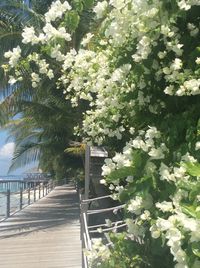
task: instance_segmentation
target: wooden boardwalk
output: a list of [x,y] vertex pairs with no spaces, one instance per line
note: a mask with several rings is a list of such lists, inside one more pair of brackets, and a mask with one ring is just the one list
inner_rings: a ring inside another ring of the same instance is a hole
[[0,223],[0,268],[81,268],[81,251],[80,232],[79,213],[78,198],[76,192],[72,186],[67,185],[57,187],[46,197],[36,203],[31,205],[7,220]]

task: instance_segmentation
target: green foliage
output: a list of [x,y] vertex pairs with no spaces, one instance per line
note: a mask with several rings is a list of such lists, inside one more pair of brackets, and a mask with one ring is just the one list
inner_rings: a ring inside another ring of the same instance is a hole
[[185,166],[188,173],[189,174],[192,176],[200,176],[200,163],[185,163],[184,166]]
[[65,15],[65,18],[63,22],[63,25],[68,25],[66,26],[70,28],[69,29],[73,32],[76,30],[79,24],[80,20],[80,18],[77,11],[73,10],[71,11]]
[[116,170],[110,173],[108,177],[107,178],[107,182],[110,183],[115,181],[116,180],[122,179],[130,175],[133,175],[135,170],[135,168],[133,167],[123,167],[121,168]]

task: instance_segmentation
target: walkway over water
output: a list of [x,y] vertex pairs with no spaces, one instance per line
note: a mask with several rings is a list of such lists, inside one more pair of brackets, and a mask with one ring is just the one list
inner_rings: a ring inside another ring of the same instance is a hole
[[0,223],[0,268],[81,268],[81,251],[80,232],[79,213],[78,196],[73,186],[67,185],[57,187],[46,197],[26,208],[5,221]]

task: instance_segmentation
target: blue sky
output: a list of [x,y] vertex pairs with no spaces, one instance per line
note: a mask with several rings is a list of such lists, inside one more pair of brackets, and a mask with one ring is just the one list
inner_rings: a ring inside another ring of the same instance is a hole
[[14,143],[11,141],[7,141],[8,135],[7,131],[0,131],[0,175],[6,175],[11,162],[12,157],[14,148]]
[[[7,175],[8,170],[11,163],[12,158],[14,150],[14,142],[11,140],[7,140],[9,135],[7,131],[2,131],[1,129],[0,134],[0,176],[5,175]],[[25,172],[29,169],[37,165],[37,162],[35,165],[34,163],[31,165],[29,165],[23,168],[20,168],[10,174],[14,175],[19,175]]]
[[[11,140],[7,140],[9,135],[7,131],[0,130],[0,175],[7,175],[8,170],[11,163],[12,158],[14,150],[14,142]],[[21,168],[11,173],[14,175],[22,174],[23,173],[27,170],[37,165],[38,164],[33,164],[23,168]],[[24,4],[28,5],[29,7],[30,3],[30,0],[23,0]],[[3,97],[1,95],[0,97],[0,101],[1,101]]]

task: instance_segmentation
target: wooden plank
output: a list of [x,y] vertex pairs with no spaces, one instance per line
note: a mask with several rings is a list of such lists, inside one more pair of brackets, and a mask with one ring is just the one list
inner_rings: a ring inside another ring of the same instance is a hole
[[81,249],[80,234],[79,211],[78,197],[74,188],[70,185],[58,186],[46,197],[31,205],[7,220],[0,223],[0,268],[22,268],[26,267],[33,268],[81,268]]

